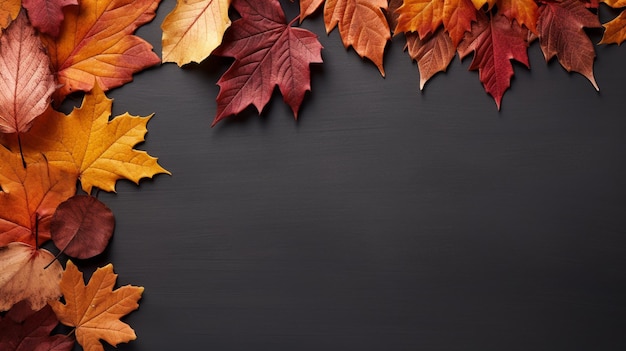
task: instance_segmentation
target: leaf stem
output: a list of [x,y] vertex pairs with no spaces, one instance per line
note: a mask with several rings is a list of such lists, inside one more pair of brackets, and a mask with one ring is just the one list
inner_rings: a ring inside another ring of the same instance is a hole
[[290,27],[296,22],[300,19],[300,15],[299,15],[295,17],[292,21],[288,23],[289,28]]
[[22,148],[21,137],[20,139],[20,134],[18,131],[17,136],[18,144],[20,152],[22,162],[23,166],[23,168],[27,168],[27,165],[24,156]]

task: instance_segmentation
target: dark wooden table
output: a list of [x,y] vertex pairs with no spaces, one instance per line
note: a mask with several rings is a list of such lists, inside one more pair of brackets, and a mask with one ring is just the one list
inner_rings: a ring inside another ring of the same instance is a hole
[[[481,85],[476,72],[467,72],[471,60],[455,60],[446,74],[437,75],[420,94],[417,67],[403,51],[403,37],[395,37],[385,58],[386,78],[382,78],[373,64],[361,60],[352,50],[344,50],[336,30],[327,37],[320,15],[303,24],[320,36],[325,64],[312,68],[312,93],[308,94],[296,123],[278,93],[260,117],[252,110],[210,129],[216,109],[217,81],[231,61],[217,58],[181,69],[170,63],[138,74],[133,82],[108,94],[115,99],[114,114],[155,115],[148,127],[147,141],[139,147],[158,157],[173,176],[161,175],[141,183],[118,182],[118,193],[98,196],[114,211],[118,222],[112,245],[101,257],[82,263],[85,268],[113,262],[121,284],[143,285],[146,289],[140,309],[125,319],[137,332],[139,340],[120,346],[119,350],[303,351],[308,350],[475,350],[479,351],[548,350],[625,350],[626,342],[626,115],[623,111],[626,99],[626,47],[598,46],[595,71],[600,93],[581,75],[567,73],[556,61],[546,64],[537,43],[529,48],[531,71],[516,63],[512,89],[506,93],[500,113]],[[156,20],[138,32],[160,51],[160,23],[176,2],[167,0],[161,4]],[[290,19],[298,12],[297,2],[283,1]]]

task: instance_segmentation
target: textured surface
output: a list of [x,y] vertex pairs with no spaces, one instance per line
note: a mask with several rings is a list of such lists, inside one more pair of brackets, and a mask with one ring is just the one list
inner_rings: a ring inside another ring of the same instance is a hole
[[[474,350],[478,351],[527,350],[623,350],[626,346],[626,117],[623,113],[626,47],[597,46],[596,76],[600,94],[580,74],[568,74],[556,61],[546,65],[537,42],[529,48],[530,70],[515,64],[516,76],[499,113],[474,72],[467,72],[471,60],[454,60],[447,73],[435,76],[420,94],[417,68],[403,51],[402,37],[394,37],[385,59],[386,79],[374,67],[343,46],[336,30],[327,37],[320,12],[303,24],[321,36],[325,64],[312,69],[312,93],[306,97],[297,123],[277,93],[260,119],[251,108],[245,115],[209,128],[216,110],[217,79],[232,61],[217,58],[182,70],[172,63],[137,74],[133,83],[112,91],[114,115],[130,111],[141,116],[156,112],[148,126],[147,142],[140,147],[155,155],[174,176],[160,175],[139,185],[119,181],[116,194],[98,195],[115,212],[117,227],[111,245],[104,255],[88,262],[97,265],[114,262],[119,283],[146,287],[139,310],[125,318],[139,338],[117,349],[156,351],[201,349],[215,351],[286,350]],[[176,2],[165,0],[157,12],[157,20],[138,32],[160,51],[160,23]],[[297,2],[284,1],[290,19],[298,14]]]

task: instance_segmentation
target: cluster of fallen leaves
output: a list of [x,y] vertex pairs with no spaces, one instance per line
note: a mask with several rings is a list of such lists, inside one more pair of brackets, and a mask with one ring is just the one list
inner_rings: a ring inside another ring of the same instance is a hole
[[[0,312],[8,310],[0,315],[0,350],[71,350],[76,340],[85,350],[103,350],[102,340],[114,345],[136,339],[132,327],[120,321],[121,317],[136,309],[143,291],[142,287],[126,286],[113,290],[117,277],[110,264],[95,271],[86,286],[78,267],[67,259],[65,270],[59,258],[88,259],[102,253],[108,245],[114,231],[114,215],[96,196],[99,190],[114,192],[117,179],[126,179],[137,182],[142,178],[168,172],[145,152],[134,149],[135,145],[143,141],[150,116],[142,117],[126,114],[110,119],[112,102],[104,92],[131,81],[134,73],[161,62],[151,45],[133,34],[136,28],[153,19],[159,0],[19,0],[3,2],[0,11],[0,138]],[[56,110],[70,93],[84,93],[82,104],[66,114]],[[59,322],[72,328],[69,335],[49,335]],[[47,248],[58,252],[55,257]]]
[[[260,112],[268,102],[276,85],[296,118],[304,95],[310,88],[310,63],[322,63],[320,52],[322,47],[314,33],[294,26],[317,12],[322,12],[327,34],[337,27],[345,48],[351,47],[361,56],[373,62],[384,77],[383,56],[392,35],[405,34],[407,54],[418,63],[421,90],[434,74],[445,71],[456,54],[462,59],[473,54],[470,70],[477,70],[484,88],[494,99],[498,108],[514,74],[512,59],[530,67],[526,48],[537,39],[547,62],[555,57],[566,70],[581,73],[598,89],[593,73],[595,49],[584,28],[602,28],[597,12],[601,2],[617,10],[626,6],[626,2],[618,0],[299,0],[300,15],[288,22],[278,0],[205,0],[187,1],[179,0],[176,7],[163,21],[163,62],[176,62],[180,66],[193,62],[199,62],[211,55],[234,57],[235,61],[218,82],[221,89],[217,99],[218,106],[214,124],[252,105]],[[606,24],[601,44],[620,43],[626,38],[626,11]],[[235,10],[240,17],[231,24],[229,8]]]

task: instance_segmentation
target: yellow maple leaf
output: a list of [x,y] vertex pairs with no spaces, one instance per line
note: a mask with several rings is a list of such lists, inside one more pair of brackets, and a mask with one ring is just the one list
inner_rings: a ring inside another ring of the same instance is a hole
[[472,0],[472,2],[477,10],[479,10],[486,4],[488,5],[488,9],[490,9],[496,4],[497,0]]
[[136,339],[136,335],[134,331],[128,324],[121,322],[120,318],[138,308],[138,302],[145,288],[129,285],[113,290],[117,277],[113,270],[113,265],[109,264],[96,270],[91,277],[87,285],[85,285],[82,274],[72,262],[68,260],[60,285],[66,304],[56,300],[49,303],[62,324],[76,328],[75,332],[77,341],[85,350],[94,351],[104,351],[103,345],[100,340],[104,340],[113,346]]
[[11,22],[16,19],[20,11],[21,7],[21,0],[0,0],[0,29],[4,29],[8,27]]
[[132,149],[135,145],[143,141],[147,131],[146,124],[152,116],[144,117],[132,116],[127,113],[109,120],[111,113],[112,100],[108,99],[97,83],[91,93],[87,93],[80,108],[76,108],[68,115],[50,109],[36,120],[29,132],[22,135],[23,150],[30,154],[44,154],[49,163],[67,171],[78,175],[84,192],[90,193],[93,187],[108,191],[115,191],[115,184],[118,179],[126,178],[138,184],[140,179],[161,173],[172,174],[157,164],[157,159],[143,151]]
[[469,0],[405,0],[402,6],[397,11],[398,15],[398,23],[395,32],[418,32],[420,39],[424,39],[427,35],[435,32],[439,26],[443,25],[444,29],[449,33],[455,47],[459,44],[465,33],[471,29],[471,23],[476,20],[476,9],[473,3]]
[[228,14],[230,0],[178,0],[175,9],[167,15],[161,26],[162,32],[162,52],[163,62],[175,62],[180,66],[192,62],[199,63],[209,56],[213,50],[219,46],[222,41],[224,33],[231,23]]

